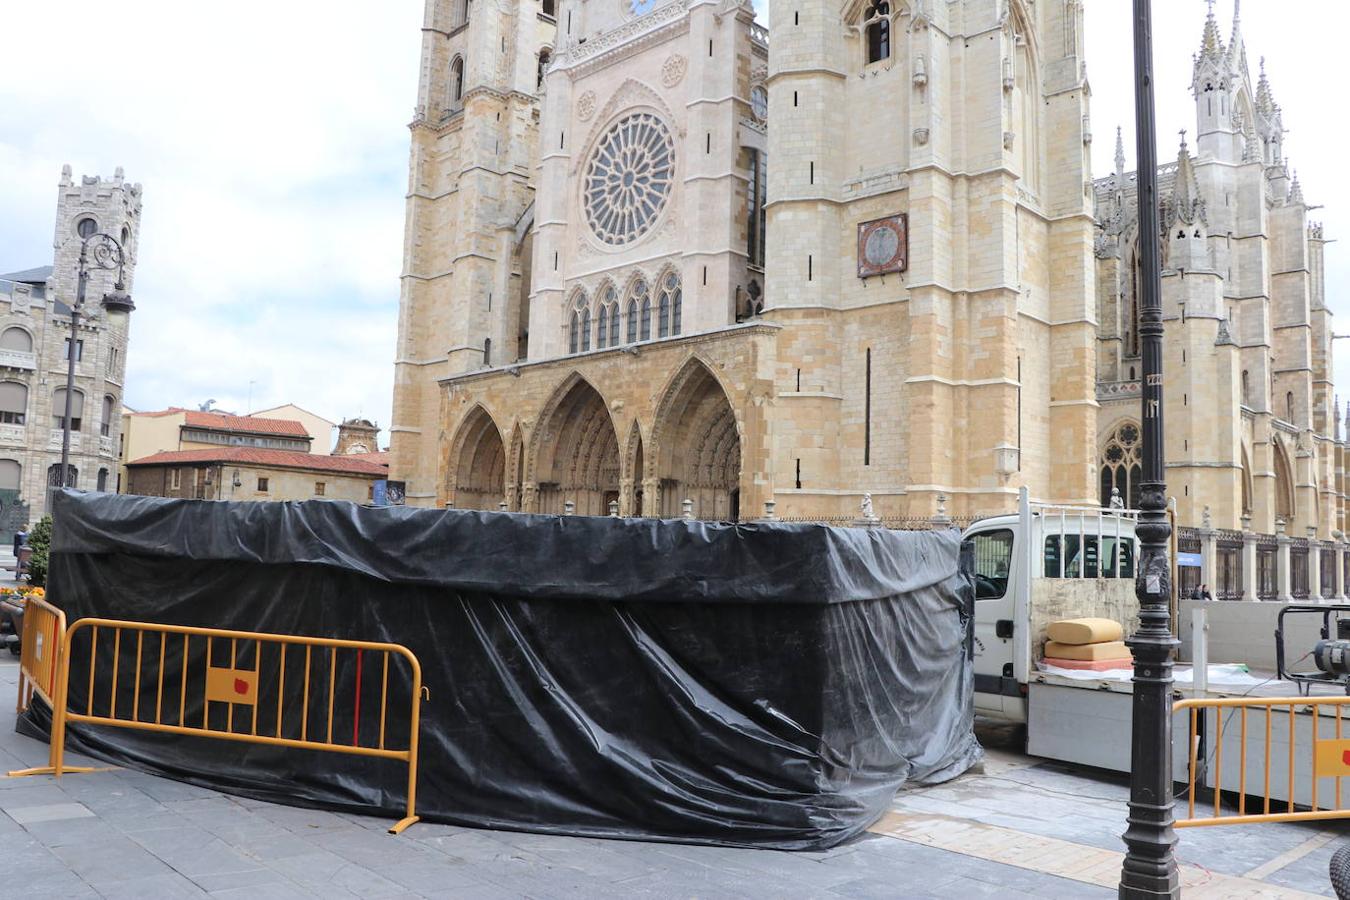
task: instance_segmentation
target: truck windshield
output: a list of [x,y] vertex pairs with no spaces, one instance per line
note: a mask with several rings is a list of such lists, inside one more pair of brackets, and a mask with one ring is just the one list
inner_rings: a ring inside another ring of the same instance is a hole
[[1009,529],[1000,529],[975,534],[971,538],[974,547],[975,563],[976,600],[1003,598],[1007,590],[1013,542],[1013,532]]

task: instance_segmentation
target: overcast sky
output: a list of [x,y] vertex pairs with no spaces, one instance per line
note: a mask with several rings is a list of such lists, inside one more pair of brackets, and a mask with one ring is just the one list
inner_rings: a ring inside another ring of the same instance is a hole
[[[196,404],[213,397],[221,408],[242,411],[292,402],[332,419],[362,414],[389,425],[408,147],[407,125],[415,100],[423,0],[238,0],[227,7],[152,0],[111,4],[89,0],[12,2],[4,12],[5,62],[0,94],[0,273],[51,263],[56,187],[63,162],[79,174],[111,174],[118,165],[145,189],[125,400],[137,409]],[[1253,69],[1262,55],[1287,128],[1286,151],[1331,238],[1350,231],[1350,178],[1342,165],[1346,126],[1324,77],[1343,51],[1350,4],[1311,0],[1249,0],[1243,7],[1244,34]],[[1087,56],[1092,90],[1094,174],[1111,172],[1116,124],[1124,125],[1129,169],[1134,167],[1129,0],[1087,0]],[[1194,131],[1194,107],[1189,91],[1192,53],[1198,48],[1206,7],[1203,0],[1161,0],[1154,5],[1160,160],[1175,160],[1180,127]],[[1349,317],[1350,246],[1337,242],[1328,248],[1328,293],[1333,311]],[[1350,374],[1350,341],[1337,344],[1337,371]],[[1233,0],[1220,0],[1215,9],[1227,39]]]

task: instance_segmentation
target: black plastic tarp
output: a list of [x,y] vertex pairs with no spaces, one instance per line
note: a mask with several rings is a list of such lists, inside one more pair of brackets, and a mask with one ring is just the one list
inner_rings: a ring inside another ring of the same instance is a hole
[[[72,620],[89,617],[400,643],[416,653],[424,672],[418,813],[434,821],[544,832],[799,849],[828,847],[855,835],[881,816],[898,787],[957,776],[981,756],[972,729],[972,667],[967,642],[973,594],[956,534],[773,523],[741,524],[364,507],[342,502],[235,503],[62,492],[57,496],[48,595]],[[71,747],[130,766],[260,799],[401,815],[406,768],[386,760],[107,727],[71,725]],[[80,649],[72,658],[71,707],[86,703]],[[120,716],[132,703],[124,644]],[[334,662],[337,683],[351,683],[351,661]],[[27,726],[45,731],[47,709],[29,713]],[[300,679],[283,680],[291,704]],[[193,673],[205,663],[192,648]]]

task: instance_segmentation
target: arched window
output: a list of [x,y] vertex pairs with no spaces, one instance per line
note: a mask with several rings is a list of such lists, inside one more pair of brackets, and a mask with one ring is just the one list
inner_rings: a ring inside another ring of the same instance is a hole
[[638,304],[636,298],[631,298],[628,303],[627,328],[627,342],[632,343],[637,341],[638,337]]
[[581,317],[581,351],[584,352],[591,350],[591,314],[589,308],[582,310]]
[[451,24],[452,30],[467,24],[469,17],[469,0],[457,0],[454,4]]
[[0,490],[19,490],[21,482],[21,464],[14,460],[6,459],[0,461]]
[[580,344],[580,312],[574,310],[570,318],[569,337],[569,353],[574,354],[578,352]]
[[621,312],[617,297],[617,291],[611,286],[607,291],[605,297],[605,305],[610,309],[609,320],[609,342],[611,346],[618,346],[620,342],[620,324]]
[[1243,370],[1241,374],[1241,403],[1247,406],[1251,406],[1250,384],[1249,374],[1249,370]]
[[658,336],[662,338],[667,337],[669,332],[670,296],[666,290],[660,289],[658,292]]
[[104,437],[109,437],[111,433],[111,426],[116,405],[115,400],[111,395],[104,395],[102,406],[102,413],[100,421],[100,435]]
[[32,337],[28,331],[19,327],[11,327],[4,330],[3,334],[0,334],[0,349],[9,350],[24,353],[31,353],[33,349]]
[[890,4],[884,0],[873,0],[868,10],[864,25],[866,41],[866,61],[870,64],[889,58],[890,54]]
[[1287,414],[1286,421],[1293,424],[1295,416],[1294,397],[1293,392],[1287,392],[1286,397],[1286,412]]
[[1105,509],[1110,506],[1114,487],[1125,505],[1132,509],[1138,509],[1140,485],[1142,478],[1140,438],[1140,429],[1137,424],[1126,422],[1117,427],[1106,441],[1100,459],[1100,503]]
[[[53,429],[64,429],[65,425],[64,415],[66,400],[66,388],[55,389],[53,396],[52,409]],[[84,396],[83,392],[76,390],[71,396],[71,431],[76,432],[81,431],[83,412],[83,404]]]
[[450,107],[457,110],[461,104],[463,93],[464,67],[464,59],[457,55],[451,63],[449,89]]
[[672,323],[670,332],[674,335],[680,335],[682,326],[682,291],[677,274],[672,273],[667,276],[666,283],[666,289],[671,297]]
[[1276,483],[1275,490],[1276,516],[1291,525],[1296,512],[1296,505],[1291,467],[1283,446],[1277,440],[1274,444],[1274,454]]
[[21,383],[13,382],[2,382],[0,386],[0,423],[21,426],[25,425],[28,390],[27,386]]
[[650,293],[645,281],[639,280],[634,287],[634,296],[639,306],[639,340],[651,340],[651,320],[652,314]]
[[[73,465],[67,466],[67,476],[63,485],[61,474],[61,467],[59,463],[51,465],[48,470],[48,482],[49,489],[59,488],[65,486],[75,487],[78,483],[78,469]],[[49,497],[49,509],[50,507],[50,495]]]
[[96,490],[100,492],[107,492],[107,483],[109,471],[105,468],[99,468],[97,475]]
[[545,74],[551,59],[551,52],[548,48],[544,48],[538,53],[537,76],[537,87],[541,89],[543,88]]
[[589,332],[590,324],[589,301],[585,291],[578,290],[573,299],[571,316],[569,320],[569,329],[568,352],[573,354],[590,350],[590,337]]
[[602,303],[599,308],[598,315],[598,324],[596,338],[596,347],[603,350],[607,344],[609,329],[609,311],[608,306]]

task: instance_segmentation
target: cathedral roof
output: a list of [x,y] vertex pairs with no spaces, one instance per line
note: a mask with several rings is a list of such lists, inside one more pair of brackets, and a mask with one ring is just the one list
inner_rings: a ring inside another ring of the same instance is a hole
[[43,285],[50,278],[54,270],[52,266],[46,265],[9,273],[0,274],[0,280],[4,280],[31,285]]

